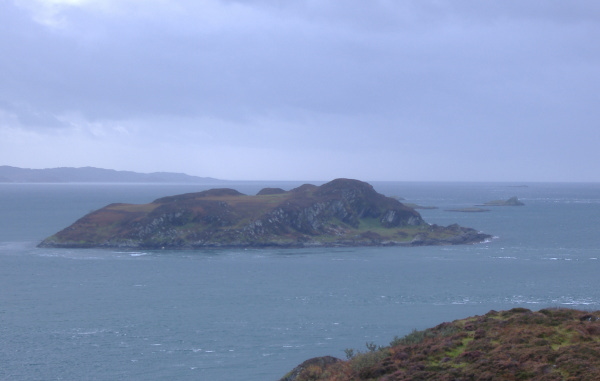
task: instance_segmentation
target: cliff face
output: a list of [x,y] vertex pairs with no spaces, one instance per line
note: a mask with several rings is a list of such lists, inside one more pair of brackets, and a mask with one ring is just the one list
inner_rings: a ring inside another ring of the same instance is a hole
[[522,308],[517,308],[507,311],[491,311],[485,315],[473,317],[442,324],[423,331],[416,331],[402,338],[396,338],[386,347],[378,347],[369,343],[365,352],[346,351],[348,361],[327,357],[308,360],[283,377],[280,381],[343,381],[378,380],[385,381],[434,380],[586,380],[593,381],[600,380],[600,311],[592,312],[564,309],[545,309],[535,312]]
[[248,196],[231,189],[213,189],[202,192],[165,197],[144,205],[113,204],[88,214],[67,228],[43,241],[39,246],[48,247],[102,247],[171,248],[236,247],[342,245],[412,245],[455,244],[480,242],[490,237],[474,230],[457,226],[442,227],[426,224],[418,212],[394,199],[377,193],[371,185],[357,180],[336,179],[319,187],[307,184],[287,192],[280,189],[266,188],[254,196]]

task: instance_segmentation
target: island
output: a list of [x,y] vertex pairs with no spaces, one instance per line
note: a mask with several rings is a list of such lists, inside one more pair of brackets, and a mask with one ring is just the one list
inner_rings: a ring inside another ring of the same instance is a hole
[[425,206],[412,203],[405,203],[407,202],[403,203],[403,204],[412,208],[415,209],[429,210],[438,209],[438,207],[434,206]]
[[455,212],[474,213],[483,212],[487,212],[491,210],[487,209],[474,207],[467,207],[465,208],[447,209],[444,211]]
[[314,358],[304,362],[284,376],[280,381],[364,381],[457,380],[600,380],[600,311],[593,312],[559,308],[547,308],[536,312],[523,308],[515,308],[507,311],[491,311],[486,314],[444,323],[422,331],[415,331],[402,338],[394,338],[388,346],[381,347],[371,343],[366,343],[366,350],[345,349],[346,360],[329,356]]
[[506,200],[495,200],[484,203],[482,206],[523,206],[524,204],[523,202],[519,201],[517,197],[515,196],[514,196]]
[[70,226],[41,242],[39,247],[93,248],[195,249],[217,247],[302,247],[325,246],[377,246],[394,245],[411,246],[469,244],[482,242],[491,238],[488,234],[454,224],[446,227],[426,223],[418,212],[396,200],[376,192],[370,184],[353,179],[337,179],[320,186],[306,184],[289,191],[268,187],[252,197],[232,189],[222,188],[160,198],[148,204],[112,204],[86,215]]

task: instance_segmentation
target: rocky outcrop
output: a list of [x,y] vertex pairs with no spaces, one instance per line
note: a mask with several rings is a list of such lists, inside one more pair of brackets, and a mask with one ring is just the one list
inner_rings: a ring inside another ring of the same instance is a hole
[[343,360],[330,356],[323,356],[310,359],[305,361],[299,365],[278,381],[294,381],[311,377],[311,374],[322,374],[323,370],[328,366],[342,361]]
[[427,224],[418,212],[394,199],[377,193],[370,184],[356,180],[337,179],[318,187],[307,183],[288,192],[275,188],[265,188],[256,196],[247,196],[235,190],[224,188],[160,198],[147,205],[113,204],[88,214],[67,228],[44,240],[39,246],[46,247],[196,248],[215,247],[267,247],[398,245],[414,246],[423,245],[459,244],[481,242],[490,237],[475,230],[454,225],[443,227]]
[[268,195],[281,194],[286,192],[286,191],[280,188],[264,188],[258,192],[257,195]]

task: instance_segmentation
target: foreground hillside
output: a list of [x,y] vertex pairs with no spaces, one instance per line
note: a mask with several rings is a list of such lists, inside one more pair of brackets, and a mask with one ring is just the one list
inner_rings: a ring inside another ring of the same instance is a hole
[[396,338],[388,347],[380,348],[367,344],[367,351],[355,354],[350,350],[345,350],[350,360],[344,361],[331,357],[316,358],[306,361],[279,381],[314,381],[318,380],[339,381],[362,380],[398,381],[403,380],[514,380],[600,380],[600,311],[590,312],[566,309],[545,309],[535,312],[522,308],[516,308],[501,312],[491,311],[486,314],[439,325],[423,331],[416,331],[403,338]]
[[418,245],[443,245],[481,242],[491,237],[473,229],[452,225],[445,227],[427,224],[418,212],[394,199],[377,193],[370,184],[356,180],[338,179],[320,186],[306,184],[290,191],[274,188],[263,189],[255,196],[248,196],[231,189],[218,189],[161,198],[149,204],[113,204],[84,216],[72,225],[43,241],[39,246],[46,247],[196,248],[215,247],[262,247],[269,246],[290,247],[313,246]]

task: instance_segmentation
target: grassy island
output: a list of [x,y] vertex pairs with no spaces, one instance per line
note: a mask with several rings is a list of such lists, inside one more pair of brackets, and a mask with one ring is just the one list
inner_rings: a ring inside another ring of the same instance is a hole
[[86,215],[70,226],[43,241],[40,247],[64,247],[79,248],[94,247],[162,249],[187,249],[217,247],[282,247],[402,245],[407,246],[464,244],[483,242],[491,236],[455,224],[445,227],[426,223],[417,211],[395,199],[377,193],[370,184],[358,180],[337,179],[320,186],[306,184],[288,191],[277,188],[265,188],[256,195],[245,195],[235,190],[225,188],[160,198],[148,204],[112,204]]

